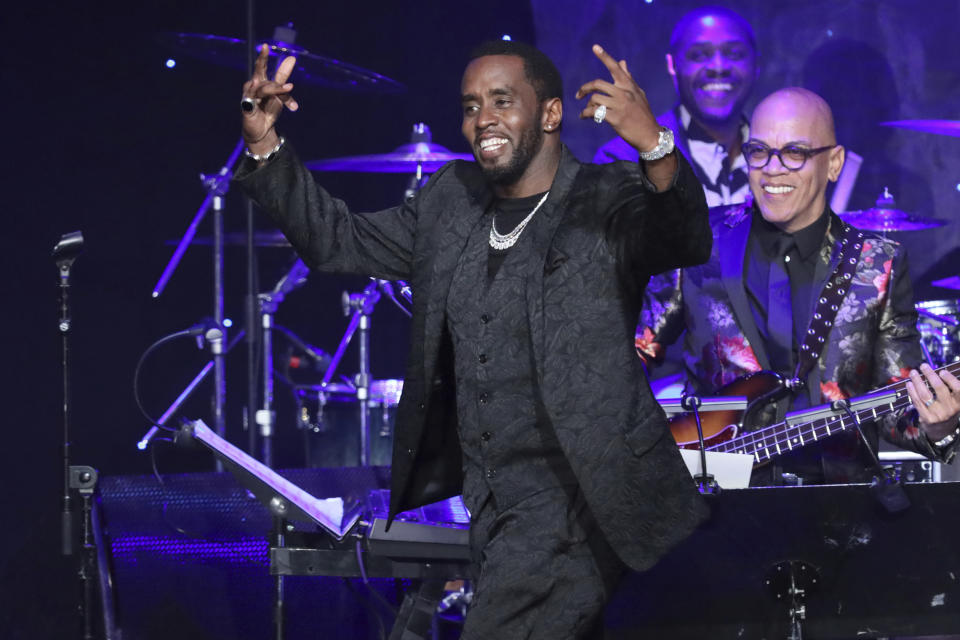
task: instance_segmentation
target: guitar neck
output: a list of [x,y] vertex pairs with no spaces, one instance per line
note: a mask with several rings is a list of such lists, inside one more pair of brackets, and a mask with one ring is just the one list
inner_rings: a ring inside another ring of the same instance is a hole
[[[753,456],[755,466],[785,453],[804,447],[855,427],[856,423],[876,420],[908,406],[910,401],[906,386],[906,378],[886,386],[876,391],[871,395],[883,392],[896,394],[888,403],[859,410],[850,410],[857,417],[847,414],[835,414],[792,425],[785,421],[764,428],[749,432],[707,448],[712,451],[748,454]],[[937,369],[937,372],[945,370],[955,375],[960,371],[960,361]],[[853,398],[850,403],[856,404],[857,399]]]

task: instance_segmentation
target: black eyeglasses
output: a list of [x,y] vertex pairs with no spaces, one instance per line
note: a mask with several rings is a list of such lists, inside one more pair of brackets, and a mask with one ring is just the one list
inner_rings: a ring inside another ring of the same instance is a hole
[[767,166],[774,155],[778,157],[782,165],[787,169],[792,171],[801,169],[810,157],[834,148],[837,144],[815,148],[811,148],[795,145],[787,145],[779,149],[774,149],[764,144],[755,142],[749,142],[742,145],[741,150],[749,167],[755,169],[761,169]]

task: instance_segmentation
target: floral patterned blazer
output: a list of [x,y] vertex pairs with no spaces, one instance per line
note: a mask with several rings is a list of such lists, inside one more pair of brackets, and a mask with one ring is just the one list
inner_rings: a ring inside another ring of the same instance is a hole
[[[647,288],[636,340],[638,352],[649,366],[662,360],[665,347],[684,335],[683,362],[687,385],[698,393],[707,394],[745,374],[769,368],[769,360],[751,312],[744,284],[744,260],[751,224],[750,204],[711,208],[710,222],[714,237],[711,259],[703,265],[667,272],[653,278]],[[862,247],[854,276],[817,363],[807,378],[806,388],[811,406],[842,398],[857,397],[902,378],[922,361],[913,296],[904,249],[894,240],[868,235]],[[915,425],[916,415],[912,409],[884,417],[879,434],[892,443],[942,461],[952,459],[955,447],[940,452]],[[840,252],[839,231],[844,223],[830,211],[830,222],[820,251],[810,305],[811,314],[824,284],[836,268]]]

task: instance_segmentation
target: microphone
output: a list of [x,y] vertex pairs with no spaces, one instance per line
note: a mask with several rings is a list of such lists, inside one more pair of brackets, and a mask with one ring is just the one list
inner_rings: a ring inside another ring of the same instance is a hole
[[288,294],[305,283],[309,275],[310,270],[301,259],[298,258],[287,273],[277,282],[272,292],[284,296]]
[[224,333],[221,327],[211,318],[208,317],[186,329],[186,335],[195,337],[198,349],[203,349],[204,339],[211,344],[211,348],[214,353],[219,353],[222,346],[222,342]]

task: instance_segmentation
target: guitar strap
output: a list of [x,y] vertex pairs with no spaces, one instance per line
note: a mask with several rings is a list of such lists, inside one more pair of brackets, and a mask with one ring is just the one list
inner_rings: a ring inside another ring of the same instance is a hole
[[864,236],[863,232],[844,222],[841,234],[841,256],[836,268],[822,290],[799,352],[798,362],[793,379],[787,384],[793,389],[800,389],[805,383],[806,377],[817,362],[844,297],[847,292],[858,262]]

